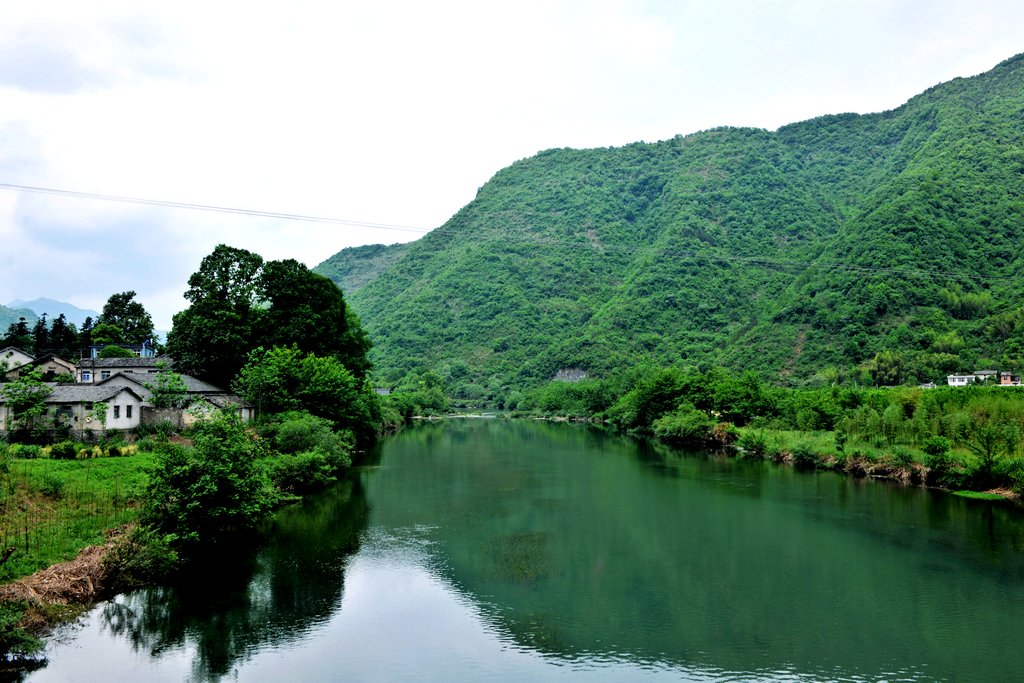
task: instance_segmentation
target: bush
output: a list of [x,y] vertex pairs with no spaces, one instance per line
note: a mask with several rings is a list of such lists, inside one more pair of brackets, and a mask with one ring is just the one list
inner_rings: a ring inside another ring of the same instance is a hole
[[269,476],[276,487],[281,491],[299,494],[306,493],[324,488],[334,480],[335,469],[328,454],[318,448],[294,454],[284,454],[268,459]]
[[709,441],[715,422],[705,413],[688,404],[667,415],[654,421],[653,426],[655,435],[669,442],[685,444],[700,444]]
[[75,459],[78,453],[76,445],[70,441],[61,441],[50,446],[50,457],[53,459],[61,459],[68,460]]
[[166,447],[158,452],[155,466],[150,476],[142,519],[161,535],[171,535],[173,549],[207,547],[236,540],[240,534],[253,531],[268,515],[275,497],[259,459],[261,450],[235,413],[222,413],[212,419],[198,424],[194,432],[194,448]]
[[817,449],[813,444],[807,441],[802,441],[793,445],[790,451],[793,464],[795,468],[804,470],[817,468],[819,462]]
[[895,446],[888,454],[886,460],[891,467],[902,469],[909,469],[913,464],[914,459],[912,453],[908,448],[900,446]]
[[55,498],[62,498],[66,484],[66,480],[62,477],[52,472],[46,472],[43,476],[40,486],[40,491],[46,495]]
[[43,645],[42,641],[28,633],[24,628],[18,626],[24,614],[27,605],[22,602],[0,602],[0,653],[5,653],[7,659],[0,659],[0,663],[10,664],[12,660],[16,662],[20,659],[34,655],[42,649]]
[[747,430],[741,435],[737,441],[737,445],[742,449],[744,453],[759,457],[763,457],[766,452],[768,444],[764,432],[760,431]]
[[8,449],[8,453],[11,458],[30,459],[36,459],[42,457],[43,451],[41,446],[33,444],[12,444]]
[[162,535],[149,528],[140,526],[135,528],[120,542],[115,545],[104,559],[105,576],[110,588],[117,592],[121,592],[154,584],[171,575],[179,567],[180,559],[173,547],[173,537]]

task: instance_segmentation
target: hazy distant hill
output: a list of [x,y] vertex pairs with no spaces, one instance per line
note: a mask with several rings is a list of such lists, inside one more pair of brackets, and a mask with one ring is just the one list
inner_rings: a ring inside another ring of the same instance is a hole
[[757,129],[714,129],[661,142],[606,149],[546,151],[499,171],[468,204],[439,229],[394,251],[345,250],[317,268],[340,282],[374,342],[373,358],[382,377],[395,379],[412,369],[436,368],[465,396],[496,397],[570,367],[604,375],[647,359],[660,363],[722,364],[735,369],[753,369],[797,383],[831,381],[851,372],[865,382],[934,381],[949,372],[985,367],[1019,368],[1024,346],[1024,57],[1018,56],[981,75],[936,86],[897,109],[879,114],[826,116],[768,131]]
[[9,307],[0,305],[0,333],[6,332],[10,325],[17,322],[21,317],[25,317],[30,324],[34,324],[36,320],[36,316],[33,311],[27,308],[15,308],[12,301],[12,307]]
[[69,303],[46,298],[38,298],[32,301],[15,300],[7,304],[12,308],[18,307],[30,310],[40,317],[45,312],[49,321],[63,313],[69,323],[73,323],[77,326],[81,326],[87,316],[95,320],[100,313],[89,309],[83,309]]

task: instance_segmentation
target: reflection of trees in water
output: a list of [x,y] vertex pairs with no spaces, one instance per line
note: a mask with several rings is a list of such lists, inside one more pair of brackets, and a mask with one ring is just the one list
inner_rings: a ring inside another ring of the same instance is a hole
[[340,604],[347,559],[358,549],[360,536],[368,521],[368,506],[359,482],[350,482],[296,506],[279,511],[265,546],[257,552],[238,552],[206,563],[175,586],[138,591],[106,605],[102,617],[113,634],[128,638],[136,650],[145,650],[155,657],[170,650],[188,646],[196,649],[192,675],[199,680],[215,680],[227,674],[235,664],[268,645],[297,640],[314,625],[325,621]]

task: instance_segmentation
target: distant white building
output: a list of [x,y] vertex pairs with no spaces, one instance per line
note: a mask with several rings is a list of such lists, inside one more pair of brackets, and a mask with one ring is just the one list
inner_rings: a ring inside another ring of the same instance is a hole
[[973,373],[968,375],[947,375],[947,384],[952,387],[961,387],[975,382],[977,378]]

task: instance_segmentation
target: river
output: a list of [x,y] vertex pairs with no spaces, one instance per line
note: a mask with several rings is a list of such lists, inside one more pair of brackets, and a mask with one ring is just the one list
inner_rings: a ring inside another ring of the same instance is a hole
[[264,548],[219,567],[187,586],[137,591],[100,605],[50,641],[47,666],[25,677],[29,681],[471,681],[653,680],[714,681],[1019,681],[1024,674],[1024,651],[1016,641],[1024,620],[1024,516],[1016,509],[915,488],[697,453],[684,453],[581,426],[501,420],[456,420],[417,426],[385,440],[355,480],[281,512]]

